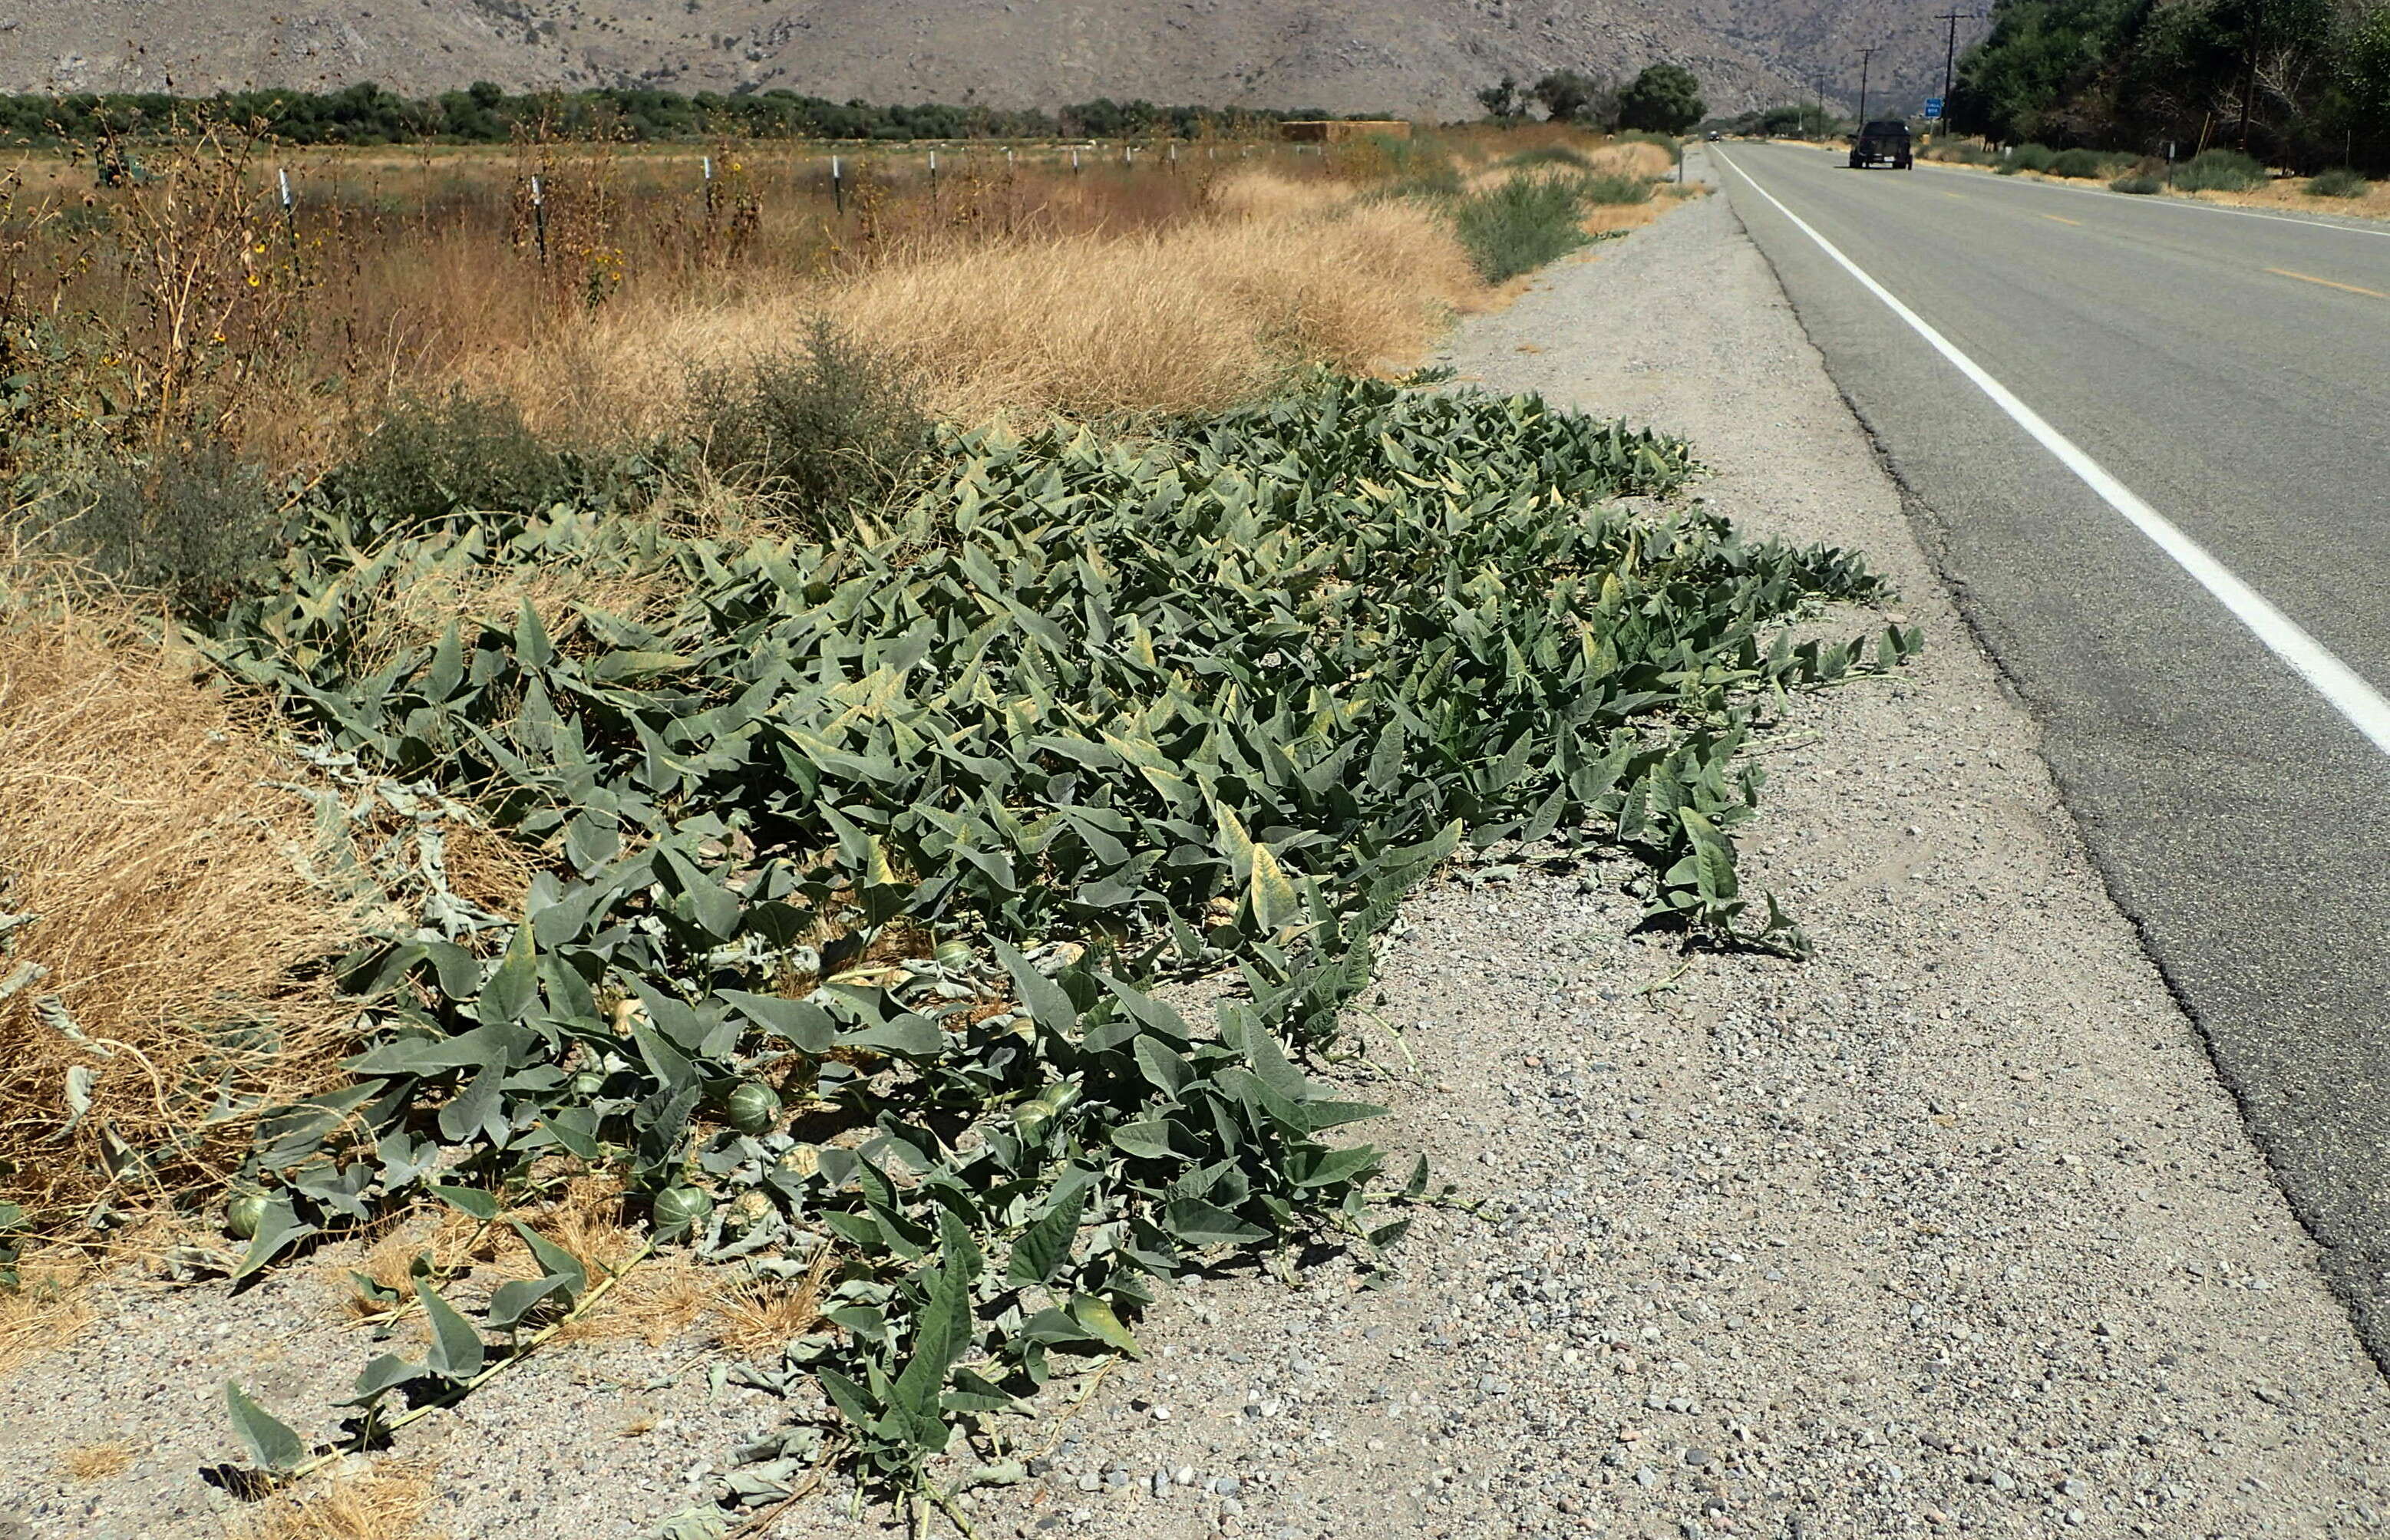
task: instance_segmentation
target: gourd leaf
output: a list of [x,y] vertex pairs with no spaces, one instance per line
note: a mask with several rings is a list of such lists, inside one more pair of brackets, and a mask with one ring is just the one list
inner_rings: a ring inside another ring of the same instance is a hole
[[478,1330],[424,1279],[418,1279],[415,1293],[431,1326],[432,1341],[424,1364],[428,1373],[459,1383],[480,1374],[485,1361],[485,1345]]
[[224,1399],[235,1430],[258,1466],[270,1472],[289,1471],[305,1459],[309,1449],[297,1432],[257,1405],[234,1380],[226,1380],[223,1388]]

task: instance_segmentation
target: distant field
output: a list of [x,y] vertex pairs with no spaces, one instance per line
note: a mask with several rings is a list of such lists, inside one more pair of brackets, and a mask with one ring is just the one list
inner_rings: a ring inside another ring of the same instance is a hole
[[[0,216],[31,257],[8,302],[47,337],[60,401],[85,388],[136,404],[161,392],[270,462],[299,466],[364,429],[392,395],[461,386],[505,394],[536,429],[579,443],[667,428],[688,374],[795,337],[807,317],[828,314],[922,372],[942,412],[1205,410],[1227,404],[1299,363],[1400,367],[1480,287],[1445,211],[1518,178],[1564,180],[1587,234],[1643,223],[1645,196],[1578,196],[1609,178],[1635,188],[1666,173],[1670,153],[1649,142],[1609,145],[1565,129],[1529,128],[1301,146],[1257,138],[1094,144],[967,142],[867,148],[782,140],[638,146],[579,142],[342,150],[218,140],[196,148],[134,148],[110,186],[91,153],[19,152]],[[965,270],[996,287],[961,304],[972,326],[934,332],[920,286]],[[1062,286],[1043,295],[993,276],[1008,259]],[[986,328],[1008,303],[1031,307],[1001,340]],[[1154,366],[1124,370],[1123,359],[1150,346]],[[1086,356],[1053,341],[1077,327]]]

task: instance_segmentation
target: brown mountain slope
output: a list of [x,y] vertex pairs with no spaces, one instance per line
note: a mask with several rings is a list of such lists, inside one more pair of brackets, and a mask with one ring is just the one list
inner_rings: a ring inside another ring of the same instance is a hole
[[419,95],[485,79],[511,87],[652,83],[687,91],[787,88],[828,97],[1050,106],[1092,96],[1459,116],[1475,112],[1472,92],[1507,72],[1527,81],[1554,67],[1626,73],[1661,59],[1693,69],[1715,109],[1730,110],[1809,96],[1818,69],[1830,70],[1829,98],[1856,96],[1856,46],[1881,41],[1877,79],[1902,81],[1902,104],[1939,71],[1939,26],[1882,0],[371,0],[371,4],[264,0],[14,0],[0,17],[0,90],[182,90],[259,84],[322,89],[365,79]]

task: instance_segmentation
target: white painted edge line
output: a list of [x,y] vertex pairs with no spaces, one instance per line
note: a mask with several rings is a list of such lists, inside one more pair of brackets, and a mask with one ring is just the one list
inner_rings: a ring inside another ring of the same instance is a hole
[[1792,211],[1729,158],[1717,158],[1926,341],[2077,478],[2167,555],[2378,749],[2390,755],[2390,702],[2311,635],[2128,488]]

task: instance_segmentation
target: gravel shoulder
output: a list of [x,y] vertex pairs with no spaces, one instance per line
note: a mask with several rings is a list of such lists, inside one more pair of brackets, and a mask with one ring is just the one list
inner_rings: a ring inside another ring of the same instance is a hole
[[[1384,1287],[1366,1287],[1346,1258],[1303,1259],[1297,1288],[1251,1273],[1189,1281],[1142,1328],[1147,1358],[1112,1367],[1073,1412],[1032,1431],[1028,1480],[960,1498],[979,1534],[1397,1536],[2368,1535],[2390,1532],[2390,1402],[2182,1015],[2103,891],[2037,752],[2034,722],[2004,691],[1909,533],[1899,497],[1725,199],[1708,198],[1540,276],[1513,307],[1464,327],[1449,359],[1466,376],[1687,434],[1714,471],[1703,494],[1754,532],[1860,547],[1895,580],[1929,650],[1901,676],[1800,698],[1767,749],[1773,778],[1745,843],[1749,886],[1774,889],[1818,943],[1811,962],[1697,956],[1640,937],[1618,870],[1477,872],[1415,894],[1364,1014],[1401,1026],[1419,1065],[1340,1074],[1350,1094],[1394,1108],[1373,1136],[1429,1160],[1473,1207],[1423,1210]],[[0,1380],[0,1535],[212,1536],[229,1504],[194,1471],[235,1453],[215,1396],[229,1373],[292,1413],[336,1400],[371,1346],[336,1321],[337,1272],[305,1266],[231,1303],[216,1289],[120,1291],[74,1343]],[[784,1415],[762,1393],[714,1383],[688,1343],[563,1348],[399,1441],[440,1464],[433,1524],[452,1537],[632,1535],[705,1492],[732,1449]],[[833,1488],[770,1531],[824,1540],[888,1530]],[[78,1482],[60,1472],[66,1453],[113,1440],[134,1455],[121,1474]]]

